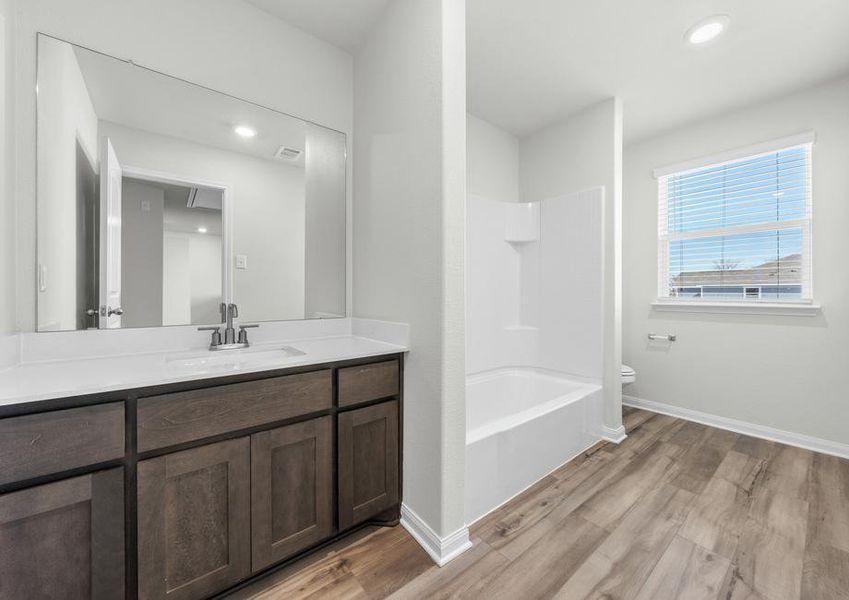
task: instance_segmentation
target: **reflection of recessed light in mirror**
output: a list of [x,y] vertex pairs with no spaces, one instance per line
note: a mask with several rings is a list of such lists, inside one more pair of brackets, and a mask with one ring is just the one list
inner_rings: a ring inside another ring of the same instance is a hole
[[197,230],[198,233],[204,234],[208,231],[206,227],[198,227]]
[[685,37],[691,44],[698,45],[703,44],[712,40],[719,36],[726,28],[730,20],[728,15],[715,15],[702,20],[697,23],[686,32]]
[[236,126],[234,130],[236,134],[242,137],[247,138],[251,138],[256,136],[257,134],[256,130],[255,130],[250,127],[241,125],[242,126]]

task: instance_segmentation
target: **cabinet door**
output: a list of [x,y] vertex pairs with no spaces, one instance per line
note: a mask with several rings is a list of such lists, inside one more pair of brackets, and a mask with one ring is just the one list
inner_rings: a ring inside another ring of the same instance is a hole
[[399,441],[398,404],[397,400],[338,414],[338,464],[339,528],[344,529],[364,521],[397,504],[399,500]]
[[124,479],[122,467],[34,487],[0,496],[0,599],[115,599],[124,597],[124,504],[123,499]]
[[295,554],[332,534],[332,419],[328,416],[251,435],[252,543],[252,568],[256,571]]
[[187,599],[204,598],[228,587],[248,575],[250,570],[250,453],[249,438],[243,437],[179,452],[140,462],[138,466],[138,525],[139,595],[141,599]]

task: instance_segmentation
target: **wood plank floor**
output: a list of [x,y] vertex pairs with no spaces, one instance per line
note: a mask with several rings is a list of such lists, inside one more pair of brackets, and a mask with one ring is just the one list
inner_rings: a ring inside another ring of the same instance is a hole
[[849,461],[643,411],[626,409],[625,422],[630,436],[619,446],[604,444],[564,466],[472,527],[473,548],[440,570],[401,527],[368,530],[297,563],[233,597],[267,600],[302,598],[376,599],[383,598],[635,599],[640,600],[687,599],[764,600],[849,599]]

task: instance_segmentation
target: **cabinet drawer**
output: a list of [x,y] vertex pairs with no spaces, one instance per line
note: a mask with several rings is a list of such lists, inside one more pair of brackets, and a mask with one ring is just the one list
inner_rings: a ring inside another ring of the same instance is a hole
[[122,402],[111,403],[9,418],[0,420],[0,485],[121,458],[125,453],[124,430],[124,406]]
[[368,401],[391,397],[399,394],[399,360],[388,361],[340,369],[338,374],[339,402],[340,407],[349,406]]
[[314,372],[150,397],[138,400],[137,447],[142,452],[196,440],[328,409],[332,406],[332,379],[330,369]]

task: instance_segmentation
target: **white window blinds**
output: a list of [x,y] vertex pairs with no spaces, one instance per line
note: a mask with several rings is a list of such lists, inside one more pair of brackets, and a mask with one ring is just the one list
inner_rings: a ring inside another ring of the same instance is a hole
[[811,261],[811,164],[812,142],[806,142],[713,164],[659,175],[659,298],[694,301],[797,302],[812,300]]

